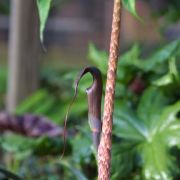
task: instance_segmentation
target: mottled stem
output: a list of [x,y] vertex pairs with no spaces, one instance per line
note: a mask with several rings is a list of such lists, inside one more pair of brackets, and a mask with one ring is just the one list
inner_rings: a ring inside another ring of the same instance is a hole
[[120,17],[121,11],[121,0],[114,0],[114,7],[113,14],[112,29],[110,47],[110,53],[108,65],[107,79],[106,86],[104,109],[103,122],[102,130],[101,139],[98,151],[98,180],[109,180],[110,178],[110,172],[111,156],[112,136],[112,128],[113,118],[114,100],[115,88],[116,74],[117,66],[119,51],[119,47],[120,27],[120,23],[121,15]]

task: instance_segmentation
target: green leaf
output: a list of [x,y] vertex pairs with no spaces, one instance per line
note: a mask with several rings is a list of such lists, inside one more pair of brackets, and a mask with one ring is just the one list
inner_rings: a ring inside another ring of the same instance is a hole
[[73,138],[73,140],[71,142],[73,149],[73,158],[75,162],[79,163],[83,160],[84,162],[89,163],[91,160],[91,156],[93,153],[92,149],[91,148],[92,142],[91,138],[91,134],[88,126],[84,126],[83,129],[81,126],[80,129],[78,129],[82,132],[78,134]]
[[180,85],[180,74],[179,74],[177,65],[174,57],[172,57],[169,61],[169,72],[158,79],[153,81],[152,84],[158,86],[163,86],[172,85],[176,85],[174,86]]
[[169,73],[165,75],[156,80],[155,80],[151,83],[156,86],[165,86],[171,84],[173,81],[172,77]]
[[[172,172],[177,173],[177,166],[176,162],[174,158],[170,153],[170,151],[169,147],[176,146],[178,145],[180,136],[179,129],[180,131],[180,125],[179,121],[176,116],[177,114],[180,110],[180,102],[178,102],[172,105],[163,108],[163,111],[157,111],[159,110],[157,105],[156,104],[162,104],[160,103],[156,103],[154,104],[152,101],[152,107],[157,108],[157,110],[153,112],[152,110],[152,114],[156,113],[156,114],[160,113],[160,116],[152,116],[154,119],[154,126],[152,126],[149,130],[149,134],[151,134],[150,138],[139,146],[139,153],[141,154],[143,163],[143,172],[145,179],[158,179],[163,179],[167,180],[172,179]],[[153,121],[153,119],[149,119],[149,121]],[[159,108],[161,109],[161,105],[160,106]],[[157,93],[157,97],[159,96]]]
[[78,169],[72,166],[73,165],[69,163],[69,162],[61,160],[60,165],[61,165],[68,169],[68,171],[70,171],[73,175],[74,178],[78,180],[88,180],[88,178],[82,173],[83,172]]
[[118,108],[120,109],[115,108],[114,117],[114,132],[116,135],[117,136],[123,138],[127,140],[139,141],[143,141],[144,137],[145,139],[147,135],[147,131],[143,124],[141,122],[139,118],[127,107],[126,108],[126,104],[122,103],[124,104],[118,104]]
[[140,58],[139,60],[140,52],[140,46],[138,44],[134,44],[131,49],[127,51],[120,57],[118,65],[119,67],[122,66],[128,66],[132,65],[135,66],[140,67]]
[[166,103],[166,99],[162,93],[162,92],[153,87],[150,87],[144,92],[140,100],[137,111],[138,116],[146,125],[146,127],[151,128],[153,128],[153,126],[156,126],[156,122],[159,117],[160,117],[162,110]]
[[[131,154],[132,148],[126,149],[126,151],[129,156],[131,163],[137,154],[141,158],[136,162],[135,167],[141,167],[143,176],[142,179],[149,180],[163,179],[167,180],[172,179],[173,175],[178,172],[178,167],[176,163],[175,159],[170,152],[170,148],[175,146],[180,148],[180,123],[177,115],[180,111],[180,101],[172,105],[167,105],[166,97],[157,88],[151,87],[146,90],[142,96],[138,107],[136,111],[132,111],[132,107],[128,106],[123,102],[122,105],[118,105],[119,109],[117,109],[115,103],[114,124],[114,130],[113,134],[121,139],[120,143],[119,148],[116,152],[116,157],[114,161],[117,164],[121,163],[122,165],[122,160],[127,158],[126,154],[122,153],[123,149],[120,145],[126,143],[129,145],[126,147],[133,147],[134,151],[134,154]],[[133,172],[130,169],[133,164],[129,164],[123,163],[122,168],[130,171],[129,174]],[[123,178],[123,172],[119,173],[114,172],[113,175],[114,179]]]
[[177,55],[175,54],[178,54],[180,49],[180,40],[175,40],[177,41],[174,41],[170,43],[158,51],[145,61],[141,63],[143,63],[142,65],[145,71],[154,71],[156,68],[157,67],[161,64],[167,62],[173,55],[173,57]]
[[169,129],[174,130],[172,131],[176,131],[178,130],[179,132],[180,124],[180,123],[177,117],[178,112],[180,112],[180,101],[177,101],[176,103],[165,108],[164,109],[161,115],[159,122],[160,123],[156,125],[159,125],[159,129],[161,132],[166,130]]
[[33,112],[33,114],[38,115],[42,115],[47,114],[47,113],[55,103],[55,97],[51,96],[49,96],[44,103],[44,100],[43,102],[40,107],[39,105]]
[[157,138],[152,140],[154,141],[145,143],[140,147],[140,151],[138,152],[142,155],[143,171],[144,179],[149,180],[157,180],[161,179],[166,180],[172,179],[172,177],[170,173],[170,169],[173,165],[172,164],[173,160],[167,149],[166,145],[162,142],[160,138]]
[[42,90],[39,90],[32,95],[26,99],[20,104],[17,107],[15,113],[19,115],[32,111],[32,109],[37,107],[38,104],[38,107],[40,103],[41,105],[43,100],[44,101],[47,98],[48,94],[49,93],[45,90],[41,89]]
[[178,71],[176,63],[176,59],[173,57],[172,57],[169,62],[169,70],[171,75],[172,75],[174,80],[180,84],[180,75]]
[[18,159],[22,159],[28,156],[32,153],[33,141],[31,138],[25,138],[25,137],[13,134],[8,134],[1,137],[1,141],[0,144],[3,149],[8,152],[15,154],[15,155]]
[[40,22],[40,39],[42,43],[43,41],[43,31],[44,33],[45,26],[48,16],[51,4],[51,1],[53,0],[37,0],[38,12],[39,12]]
[[93,64],[99,68],[102,73],[102,74],[106,75],[107,71],[108,63],[108,56],[107,52],[103,51],[101,51],[97,50],[95,46],[91,43],[89,45],[89,49],[88,58]]
[[137,144],[133,142],[123,141],[124,142],[116,143],[114,144],[112,148],[112,165],[111,170],[112,168],[112,174],[111,179],[114,180],[118,179],[118,177],[121,177],[123,179],[131,179],[130,176],[130,175],[132,172],[134,166],[135,158],[135,152],[136,146]]
[[[25,137],[20,135],[12,134],[7,134],[0,138],[0,144],[2,148],[6,151],[14,154],[16,158],[21,159],[22,159],[30,155],[42,156],[49,155],[57,155],[61,152],[63,151],[64,143],[62,139],[58,137],[47,137],[45,136],[36,138]],[[71,150],[71,148],[69,142],[67,142],[66,145],[66,150],[65,155],[69,154]]]
[[[44,137],[40,137],[35,140],[34,141],[33,148],[32,146],[33,154],[37,156],[56,155],[59,155],[59,153],[63,152],[64,144],[63,139],[58,137],[50,137],[42,136]],[[69,154],[71,152],[71,148],[69,142],[66,143],[66,148],[65,155]]]
[[5,93],[6,91],[6,90],[7,84],[6,86],[7,82],[7,76],[8,72],[7,74],[7,68],[6,67],[2,67],[1,65],[0,70],[0,93]]
[[135,17],[139,19],[140,19],[136,11],[136,0],[123,0],[122,2],[125,8]]
[[142,72],[142,60],[139,58],[140,54],[140,48],[138,44],[134,44],[131,49],[124,53],[119,59],[118,64],[117,75],[117,79],[121,82],[126,84],[131,80],[134,78],[135,73],[141,70]]

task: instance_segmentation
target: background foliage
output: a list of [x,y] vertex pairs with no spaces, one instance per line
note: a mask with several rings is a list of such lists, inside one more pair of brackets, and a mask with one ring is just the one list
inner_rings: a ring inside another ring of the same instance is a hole
[[[165,45],[148,56],[143,56],[143,49],[140,44],[135,44],[119,58],[116,90],[113,135],[112,166],[111,179],[123,179],[150,180],[180,179],[180,174],[179,169],[180,125],[179,121],[180,115],[180,94],[179,90],[180,86],[180,41],[176,40]],[[1,136],[0,143],[4,153],[11,154],[12,159],[4,164],[6,168],[19,175],[23,178],[36,179],[50,179],[54,180],[62,178],[84,180],[97,178],[97,168],[94,148],[92,147],[91,136],[87,121],[87,106],[85,89],[91,85],[92,81],[91,77],[87,75],[81,82],[79,89],[78,97],[74,104],[69,116],[67,128],[72,133],[67,139],[66,152],[64,157],[60,160],[60,155],[63,148],[63,142],[61,137],[54,138],[42,137],[34,139],[25,137],[19,135],[11,134]],[[74,94],[72,84],[79,70],[63,71],[49,67],[45,68],[41,71],[41,89],[36,92],[17,107],[16,114],[21,115],[29,113],[47,117],[59,126],[63,126],[64,117],[68,106]],[[108,53],[97,49],[94,44],[90,44],[88,55],[89,63],[99,68],[102,72],[104,84],[105,84],[108,57]],[[173,0],[168,7],[164,7],[154,8],[154,15],[160,17],[164,16],[168,23],[173,23],[177,21],[179,16],[178,5],[179,1]],[[40,31],[41,41],[43,41],[43,33],[49,10],[51,1],[37,0],[41,24]],[[6,89],[7,70],[3,68],[0,71],[0,108],[4,108],[4,100]],[[136,17],[138,17],[135,8],[135,0],[123,0],[123,5]],[[153,7],[153,1],[149,1]],[[154,4],[158,7],[158,1]]]

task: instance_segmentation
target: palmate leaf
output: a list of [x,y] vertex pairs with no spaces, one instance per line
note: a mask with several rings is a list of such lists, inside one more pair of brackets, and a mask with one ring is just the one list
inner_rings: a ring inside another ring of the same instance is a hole
[[163,92],[158,91],[154,88],[149,88],[144,94],[139,104],[137,111],[138,115],[144,123],[145,125],[148,129],[148,138],[139,146],[141,147],[139,152],[142,156],[143,166],[143,173],[145,177],[145,179],[159,179],[169,179],[169,172],[170,172],[169,168],[171,168],[172,164],[172,159],[168,151],[167,145],[161,138],[159,127],[163,126],[163,122],[161,122],[161,116],[164,110],[164,107],[166,103],[167,103],[165,98],[162,93]]
[[140,152],[142,153],[142,155],[144,162],[144,175],[146,179],[171,179],[172,177],[171,171],[177,172],[177,168],[175,158],[171,155],[169,151],[170,151],[169,147],[176,146],[178,146],[180,142],[180,132],[179,134],[180,127],[180,123],[178,119],[177,120],[176,115],[180,110],[180,102],[178,102],[173,105],[164,108],[156,124],[156,132],[154,132],[154,136],[148,141],[150,142],[144,143],[142,144]]
[[179,101],[173,105],[166,107],[163,111],[159,120],[159,130],[162,135],[163,133],[164,140],[167,144],[167,145],[171,147],[176,145],[179,146],[180,144],[180,118],[177,117],[179,112],[180,112],[180,101]]
[[38,12],[39,12],[40,22],[40,39],[42,43],[43,41],[43,31],[44,33],[45,26],[48,16],[51,4],[51,1],[53,0],[37,0]]
[[[132,112],[129,107],[125,104],[123,104],[115,108],[114,129],[114,135],[115,135],[121,138],[123,142],[129,143],[129,147],[133,146],[134,151],[140,158],[136,163],[136,167],[140,166],[142,170],[143,179],[150,180],[162,179],[164,180],[173,178],[173,173],[177,173],[177,167],[175,159],[170,152],[170,148],[176,146],[176,147],[180,146],[180,123],[177,117],[178,112],[180,112],[180,102],[167,106],[167,102],[165,96],[158,90],[152,87],[145,91],[140,101],[139,106],[136,112]],[[119,155],[116,155],[119,159],[116,159],[116,163],[120,163],[125,155],[119,151]],[[128,170],[127,164],[123,163],[121,168],[127,168]],[[128,152],[131,154],[132,148],[129,148]],[[121,174],[118,178],[123,177],[124,174]],[[133,161],[134,157],[130,160]],[[123,149],[120,146],[119,149]],[[135,143],[135,146],[132,144]]]
[[161,139],[161,138],[156,137],[158,138],[152,138],[154,139],[150,142],[145,142],[141,145],[139,149],[139,153],[141,154],[143,169],[143,173],[144,179],[149,180],[159,180],[157,179],[167,180],[172,179],[171,169],[175,170],[175,164],[174,160],[170,154],[168,150],[166,145]]

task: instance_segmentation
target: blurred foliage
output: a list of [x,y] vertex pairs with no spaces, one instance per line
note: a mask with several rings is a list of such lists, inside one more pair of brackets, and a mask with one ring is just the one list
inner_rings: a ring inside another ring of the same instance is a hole
[[180,16],[180,10],[179,12],[180,5],[180,1],[178,0],[170,0],[172,1],[164,0],[146,0],[149,4],[150,2],[151,8],[152,6],[152,11],[156,17],[163,17],[165,18],[167,22],[172,23],[173,22],[177,22],[179,20]]
[[[122,179],[171,179],[178,178],[179,173],[177,159],[171,155],[171,151],[174,147],[179,148],[179,132],[180,94],[178,90],[180,86],[180,68],[179,64],[180,52],[180,41],[176,40],[163,47],[149,57],[143,58],[141,56],[141,48],[136,44],[127,52],[122,55],[119,60],[117,74],[117,78],[115,106],[114,121],[112,163],[112,174],[111,179]],[[106,52],[97,50],[92,43],[89,48],[89,59],[102,71],[104,79],[106,78],[107,62],[108,56]],[[139,78],[140,82],[138,84],[135,78]],[[142,90],[137,91],[138,87]],[[165,79],[168,75],[168,81]],[[137,83],[135,87],[133,83]]]
[[[180,138],[179,130],[180,94],[179,90],[180,84],[180,66],[179,62],[180,54],[180,41],[176,40],[161,48],[151,55],[147,57],[142,57],[141,45],[136,44],[129,50],[120,56],[118,66],[115,105],[113,136],[112,165],[112,170],[111,179],[177,179],[180,177],[178,169],[179,160],[177,157],[179,156]],[[67,179],[96,179],[97,175],[97,170],[95,150],[92,145],[91,134],[87,121],[87,106],[85,89],[92,84],[92,78],[87,75],[80,81],[79,88],[78,97],[74,104],[68,120],[68,129],[73,129],[73,134],[67,140],[66,153],[63,159],[60,158],[63,146],[63,142],[61,138],[53,139],[45,137],[35,139],[27,138],[11,134],[1,137],[1,145],[4,151],[12,154],[15,162],[20,162],[15,165],[11,162],[8,166],[12,170],[24,178],[28,175],[31,179],[42,177],[50,179],[58,179],[64,177]],[[69,72],[47,67],[41,71],[41,89],[36,92],[19,105],[16,110],[16,114],[32,113],[49,117],[52,121],[62,125],[67,108],[73,96],[73,90],[72,86],[75,76],[77,76],[79,70],[73,70]],[[98,50],[92,43],[89,47],[88,60],[102,71],[104,84],[105,84],[108,56],[107,52]],[[0,73],[1,94],[5,94],[6,87],[6,71]],[[32,167],[36,167],[35,173]]]
[[[15,158],[22,160],[28,156],[31,155],[39,156],[52,155],[58,155],[60,151],[61,153],[63,150],[63,140],[57,137],[58,138],[46,137],[32,138],[28,138],[18,135],[13,134],[9,134],[5,136],[0,138],[1,144],[3,149],[6,151],[14,154]],[[67,146],[69,151],[66,151],[66,154],[70,153],[71,148],[68,143]]]
[[0,108],[1,110],[4,106],[5,97],[6,87],[7,72],[7,69],[4,67],[0,67]]
[[[180,54],[180,41],[174,41],[161,48],[148,57],[142,57],[141,48],[137,43],[120,57],[118,65],[115,105],[113,139],[112,162],[112,179],[168,179],[179,178],[178,159],[174,158],[179,154],[180,140],[179,127],[180,129],[179,118],[180,104],[178,100],[180,96],[179,90],[180,84],[180,66],[179,62]],[[96,168],[96,157],[94,149],[92,146],[90,129],[87,122],[87,110],[85,89],[91,85],[92,81],[92,77],[88,76],[81,80],[80,84],[78,97],[74,104],[68,120],[68,129],[75,130],[71,137],[67,139],[66,152],[65,157],[61,161],[60,156],[63,146],[62,139],[50,139],[46,137],[39,138],[35,140],[11,134],[1,138],[1,145],[5,151],[13,154],[15,161],[20,162],[18,167],[10,166],[14,170],[23,177],[27,177],[22,172],[22,163],[27,167],[29,162],[35,157],[36,175],[30,170],[27,175],[32,178],[38,177],[42,170],[45,177],[50,177],[43,168],[47,168],[49,173],[54,175],[55,180],[59,178],[59,173],[68,179],[75,177],[77,179],[95,179],[97,175]],[[62,125],[67,108],[73,96],[73,92],[72,83],[79,70],[73,70],[69,72],[57,70],[49,67],[42,70],[41,75],[41,89],[39,90],[17,107],[16,114],[30,113],[47,116],[55,122]],[[96,66],[101,70],[103,77],[105,83],[108,58],[108,54],[104,51],[100,51],[92,44],[90,44],[88,57],[91,63]],[[5,83],[6,71],[0,73],[1,88],[1,92],[5,94]],[[175,147],[176,156],[171,152]],[[40,157],[44,157],[46,159],[43,163]],[[23,161],[26,159],[27,164]],[[23,171],[27,172],[26,168]]]
[[[148,57],[142,57],[141,45],[136,44],[121,56],[118,65],[115,104],[112,158],[112,170],[111,179],[134,179],[139,180],[143,179],[152,180],[180,179],[179,165],[180,131],[179,115],[180,111],[180,94],[179,90],[180,86],[180,41],[178,40],[166,45]],[[54,138],[43,137],[34,139],[12,134],[3,135],[0,139],[0,144],[4,152],[11,154],[13,160],[5,164],[7,168],[17,173],[23,178],[36,179],[48,179],[52,180],[61,179],[76,179],[81,180],[92,179],[96,179],[97,175],[96,155],[91,140],[91,135],[87,120],[87,106],[85,90],[92,82],[91,76],[87,76],[80,82],[79,94],[70,113],[68,124],[68,129],[73,129],[74,133],[67,140],[65,155],[62,160],[59,158],[63,149],[63,141],[60,137]],[[51,68],[45,68],[41,73],[41,89],[36,92],[17,107],[16,114],[33,113],[33,114],[46,116],[53,121],[62,125],[68,105],[72,98],[74,93],[71,85],[79,70],[63,71],[55,70]],[[153,8],[156,16],[163,17],[169,22],[177,22],[180,16],[179,6],[180,8],[179,0],[162,0],[155,1],[149,0]],[[98,50],[93,44],[90,44],[88,57],[90,62],[102,71],[104,84],[105,84],[108,56],[107,52]],[[41,40],[44,39],[42,35],[50,7],[50,1],[38,0],[38,4],[41,23]],[[0,68],[0,109],[4,107],[4,100],[6,89],[7,70],[4,68]],[[123,0],[124,5],[133,15],[137,17],[135,6],[135,0]],[[9,1],[5,0],[1,0],[0,5],[0,12],[5,14],[9,13]]]
[[0,14],[7,14],[5,15],[9,14],[10,10],[10,1],[8,0],[1,0],[0,3]]
[[[37,5],[39,14],[40,24],[40,39],[42,43],[43,41],[43,34],[49,13],[51,5],[53,1],[51,0],[45,0],[47,1],[41,0],[37,0]],[[136,0],[124,0],[122,1],[124,6],[131,14],[139,19],[139,18],[136,11],[136,5],[135,7]]]
[[[178,40],[173,42],[172,42],[165,46],[161,48],[156,52],[149,57],[143,58],[141,56],[141,50],[140,46],[136,44],[128,51],[123,54],[120,58],[118,62],[117,76],[116,93],[116,97],[124,99],[124,98],[129,99],[129,97],[132,102],[138,98],[133,94],[133,91],[137,93],[142,91],[147,86],[155,84],[161,87],[167,86],[165,89],[173,88],[172,83],[173,83],[175,87],[179,86],[179,70],[175,69],[179,68],[180,48],[180,41]],[[91,62],[100,69],[103,75],[104,79],[106,78],[106,74],[107,68],[108,57],[107,53],[103,51],[99,51],[95,48],[93,44],[90,44],[88,57]],[[163,85],[160,79],[169,74],[171,81],[167,84]],[[137,77],[140,80],[137,83]],[[177,81],[174,83],[172,82]],[[159,80],[159,85],[158,83]]]

